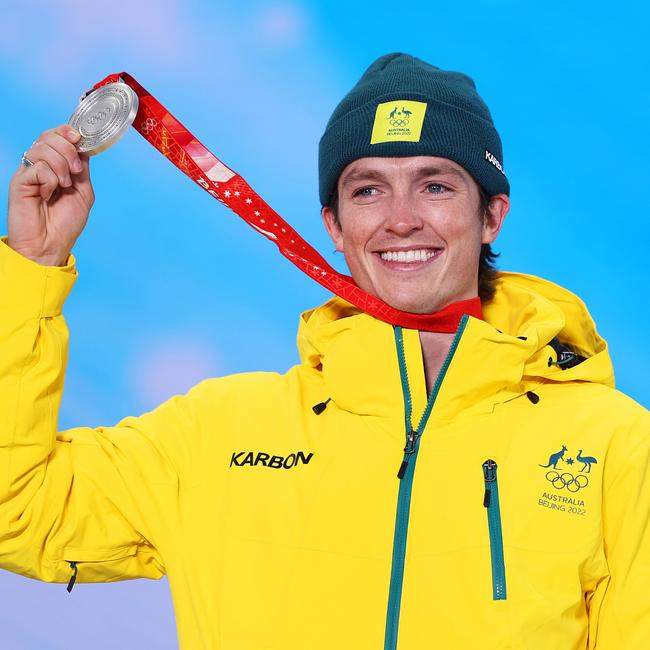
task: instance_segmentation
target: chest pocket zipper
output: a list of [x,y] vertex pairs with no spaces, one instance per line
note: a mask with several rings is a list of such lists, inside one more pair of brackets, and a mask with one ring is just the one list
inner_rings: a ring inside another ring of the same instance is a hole
[[497,465],[494,460],[488,459],[482,464],[485,483],[485,491],[483,504],[487,511],[490,544],[492,575],[493,600],[507,600],[504,553],[497,475]]

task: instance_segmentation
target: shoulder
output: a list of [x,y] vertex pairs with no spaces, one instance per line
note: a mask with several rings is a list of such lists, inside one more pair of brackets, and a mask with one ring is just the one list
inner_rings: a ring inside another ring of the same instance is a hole
[[612,422],[618,419],[624,422],[629,422],[648,414],[647,409],[630,397],[621,391],[605,384],[587,381],[572,381],[562,382],[550,381],[539,386],[535,389],[554,402],[563,404],[570,408],[570,412],[576,413],[591,413]]
[[629,471],[636,472],[650,464],[650,412],[643,406],[619,390],[599,384],[578,383],[555,388],[565,392],[565,401],[573,417],[568,420],[578,421],[587,440],[601,441],[604,449],[604,474],[605,486],[621,474]]
[[246,412],[249,416],[256,412],[268,412],[270,408],[277,412],[278,407],[301,406],[303,402],[309,402],[313,395],[318,399],[322,392],[322,380],[321,373],[304,365],[295,365],[285,373],[269,372],[248,372],[207,379],[198,384],[188,392],[187,399],[198,408],[207,408],[211,411],[218,410],[222,415],[229,411]]
[[547,383],[533,389],[541,399],[535,407],[542,430],[560,430],[566,438],[575,440],[577,445],[599,459],[606,469],[606,476],[612,476],[631,464],[637,464],[640,456],[650,456],[650,413],[642,405],[618,390],[601,384],[577,381],[562,383]]
[[603,417],[611,420],[613,429],[606,460],[606,467],[609,466],[609,478],[614,480],[621,472],[632,471],[639,472],[640,470],[645,474],[650,462],[650,412],[636,401],[619,391],[612,390],[613,395],[598,409],[598,413]]

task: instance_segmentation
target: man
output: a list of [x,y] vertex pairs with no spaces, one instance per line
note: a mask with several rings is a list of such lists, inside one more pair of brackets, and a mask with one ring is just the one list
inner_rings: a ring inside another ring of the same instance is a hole
[[337,107],[320,142],[320,190],[324,223],[359,287],[403,311],[434,315],[445,308],[455,314],[455,332],[413,330],[385,323],[336,298],[301,316],[298,340],[302,362],[285,374],[254,373],[209,380],[149,413],[108,428],[55,431],[63,380],[67,333],[60,311],[76,277],[70,249],[85,224],[93,198],[87,162],[73,147],[78,136],[64,126],[40,136],[11,182],[8,243],[0,246],[2,373],[0,560],[5,568],[47,581],[101,581],[169,575],[182,648],[333,648],[418,650],[422,648],[645,649],[650,631],[650,534],[648,530],[650,427],[647,411],[615,390],[607,348],[581,301],[564,289],[533,276],[493,272],[491,248],[510,205],[499,137],[471,79],[399,53],[379,58]]

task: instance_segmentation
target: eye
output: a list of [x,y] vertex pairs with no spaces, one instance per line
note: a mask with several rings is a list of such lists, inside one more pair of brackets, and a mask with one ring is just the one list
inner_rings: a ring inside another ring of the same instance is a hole
[[353,192],[353,197],[362,196],[362,197],[367,196],[371,196],[376,192],[376,188],[369,186],[367,187],[363,187],[358,189]]
[[446,187],[438,183],[429,183],[427,186],[427,192],[434,194],[440,194],[446,191]]

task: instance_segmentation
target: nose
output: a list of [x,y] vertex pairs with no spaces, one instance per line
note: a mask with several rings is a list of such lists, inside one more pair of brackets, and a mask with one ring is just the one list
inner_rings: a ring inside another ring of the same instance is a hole
[[410,201],[408,196],[395,194],[390,206],[389,212],[385,220],[384,227],[387,232],[391,232],[403,237],[409,235],[415,231],[421,230],[423,226],[423,221],[416,206]]

